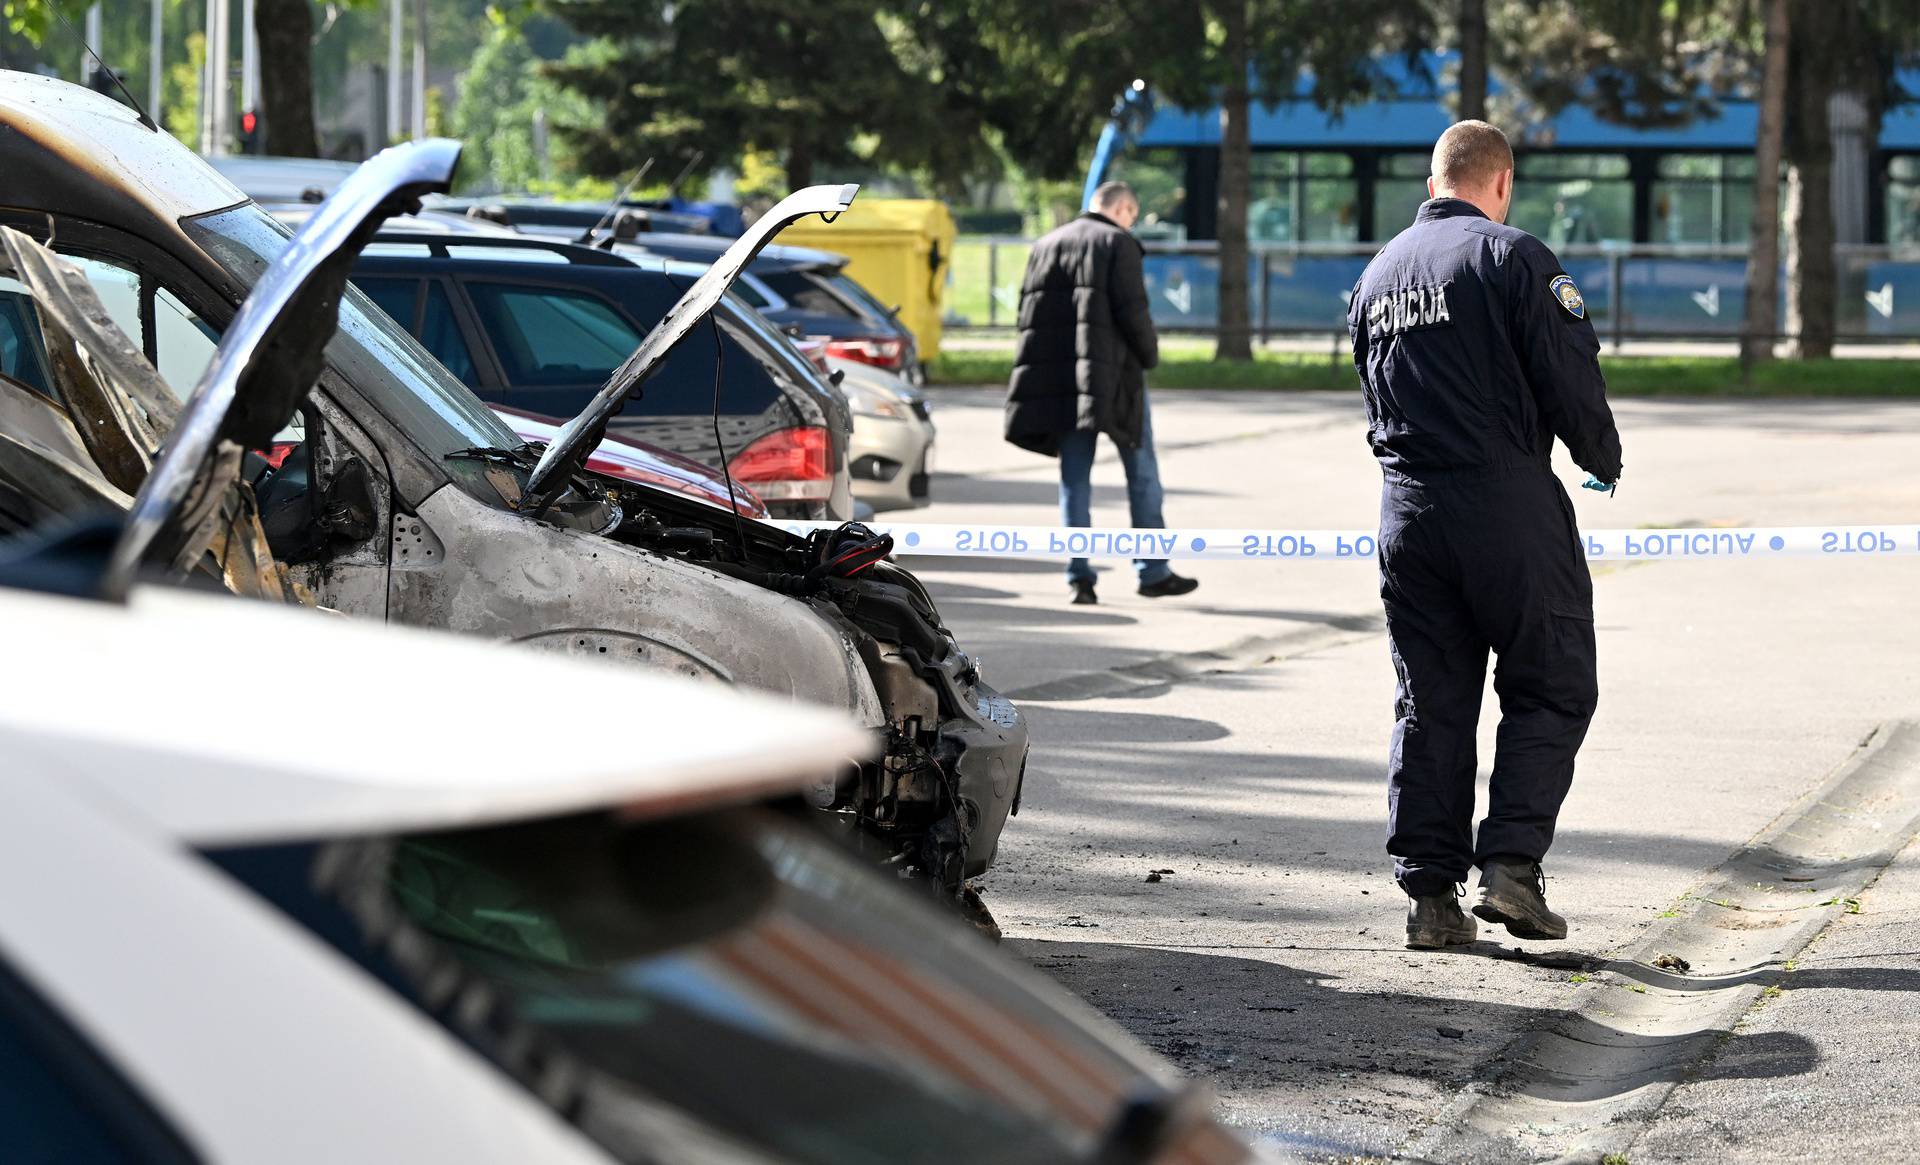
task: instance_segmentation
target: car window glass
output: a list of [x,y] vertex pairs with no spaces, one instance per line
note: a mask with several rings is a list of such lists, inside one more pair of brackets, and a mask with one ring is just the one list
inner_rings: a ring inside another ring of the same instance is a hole
[[450,298],[442,283],[428,283],[422,323],[418,338],[427,349],[458,378],[471,387],[477,387],[476,366],[471,351],[455,317]]
[[[1058,1165],[1090,1159],[1087,1131],[1112,1123],[1145,1077],[1118,1051],[1045,1010],[982,949],[962,948],[947,924],[804,828],[755,812],[638,825],[604,814],[421,835],[321,854],[309,847],[269,846],[222,850],[210,855],[219,866],[367,967],[411,1003],[522,1080],[568,1078],[566,1114],[619,1160],[710,1159],[715,1153],[663,1152],[659,1137],[676,1126],[638,1119],[650,1106],[665,1106],[777,1160],[803,1165],[873,1165],[936,1160]],[[904,993],[933,1002],[927,1023],[1028,1022],[1049,1054],[1043,1065],[990,1040],[968,1044],[968,1060],[934,1038],[873,1038],[872,1003]],[[1085,1112],[1086,1127],[1032,1096],[1039,1072],[1073,1066],[1073,1113]],[[471,985],[483,1008],[432,1007],[431,978]],[[378,932],[356,920],[359,909],[384,920]]]
[[123,266],[92,256],[65,254],[61,256],[83,272],[110,318],[130,338],[151,354],[165,384],[183,400],[192,390],[212,358],[217,345],[217,333],[163,286],[154,290],[153,335],[145,336],[140,316],[140,274]]
[[864,318],[858,311],[827,287],[805,272],[785,272],[766,276],[766,282],[796,310],[814,314],[838,316],[855,319]]
[[844,298],[856,305],[869,319],[877,324],[888,324],[894,319],[892,309],[881,302],[859,282],[843,272],[819,276]]
[[357,276],[352,281],[388,315],[406,329],[412,330],[415,318],[415,309],[420,284],[419,280],[399,278],[376,278]]
[[[390,417],[419,446],[452,473],[470,483],[484,480],[474,461],[446,460],[444,454],[475,447],[503,447],[516,443],[515,435],[468,389],[452,377],[358,289],[351,286],[341,300],[339,331],[327,345],[328,362],[338,375]],[[287,245],[288,231],[251,204],[183,221],[187,234],[239,281],[249,286]]]
[[491,283],[475,283],[468,285],[484,329],[492,339],[510,382],[525,386],[573,384],[604,380],[638,345],[642,336],[607,303],[589,294],[546,288],[531,288]]
[[57,1011],[10,971],[0,970],[0,1130],[4,1130],[5,1159],[11,1162],[183,1162],[193,1157],[147,1102]]
[[143,338],[139,310],[139,276],[131,270],[96,258],[63,253],[61,257],[81,270],[87,277],[102,305],[114,322],[126,335],[137,343]]
[[[643,385],[638,399],[629,401],[623,410],[625,416],[705,416],[713,412],[716,357],[713,329],[703,325],[690,334]],[[724,415],[752,415],[772,407],[782,394],[784,376],[772,370],[761,346],[752,342],[729,314],[720,313],[720,412]],[[625,299],[635,321],[647,329],[656,325],[675,304],[691,281],[666,274],[637,282]]]
[[744,276],[735,282],[731,290],[755,309],[765,309],[772,302],[761,292],[756,280]]
[[191,392],[210,363],[217,348],[218,333],[190,310],[165,288],[159,288],[155,294],[154,313],[154,348],[157,368],[166,384],[183,399]]
[[0,278],[0,373],[45,395],[54,396],[45,367],[37,314],[30,294],[22,283],[10,278]]

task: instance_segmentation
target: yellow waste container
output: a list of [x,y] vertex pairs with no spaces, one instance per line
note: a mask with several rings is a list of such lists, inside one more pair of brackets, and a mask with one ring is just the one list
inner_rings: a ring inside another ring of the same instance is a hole
[[944,202],[932,200],[859,199],[831,225],[814,216],[787,227],[775,240],[776,244],[810,247],[847,256],[850,261],[846,271],[885,305],[898,307],[901,320],[914,335],[921,360],[930,362],[939,352],[944,290],[956,235],[955,223]]

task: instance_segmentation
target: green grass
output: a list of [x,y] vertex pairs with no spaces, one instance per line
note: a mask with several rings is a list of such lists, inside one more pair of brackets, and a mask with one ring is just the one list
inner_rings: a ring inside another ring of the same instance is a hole
[[[961,238],[955,243],[943,308],[977,326],[1013,326],[1017,316],[1018,295],[1030,246],[1005,244],[992,249],[986,243]],[[990,266],[990,249],[997,250],[997,269]],[[1000,293],[997,297],[992,294],[996,287]]]
[[[1737,360],[1730,357],[1603,357],[1610,395],[1617,397],[1831,398],[1920,397],[1920,362],[1892,359],[1837,359],[1817,361],[1772,361],[1757,368],[1751,383],[1741,383]],[[1213,361],[1210,344],[1190,343],[1169,344],[1160,365],[1147,378],[1153,389],[1252,389],[1289,391],[1357,389],[1356,375],[1347,359],[1323,353],[1261,351],[1252,362]],[[1011,346],[989,350],[947,350],[928,369],[931,383],[954,385],[1006,384],[1012,370]]]

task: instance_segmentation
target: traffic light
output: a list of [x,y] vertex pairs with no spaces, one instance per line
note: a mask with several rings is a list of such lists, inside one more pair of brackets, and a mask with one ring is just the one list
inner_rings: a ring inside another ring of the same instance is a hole
[[239,151],[244,154],[264,154],[264,143],[263,136],[260,132],[260,120],[257,111],[247,108],[239,114],[238,137]]

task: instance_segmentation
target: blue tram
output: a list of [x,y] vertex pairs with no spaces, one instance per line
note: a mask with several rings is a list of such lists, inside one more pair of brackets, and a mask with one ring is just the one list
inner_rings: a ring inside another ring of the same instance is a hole
[[[1743,316],[1744,252],[1750,227],[1757,111],[1750,101],[1727,100],[1718,117],[1671,129],[1636,129],[1606,123],[1579,107],[1530,127],[1516,142],[1518,172],[1512,221],[1555,246],[1580,285],[1602,334],[1638,337],[1734,336]],[[1406,225],[1424,198],[1430,146],[1451,120],[1436,83],[1405,74],[1397,95],[1330,115],[1305,99],[1255,110],[1250,124],[1253,149],[1249,234],[1256,252],[1253,307],[1256,327],[1272,334],[1326,332],[1340,325],[1343,298],[1374,248]],[[1874,141],[1864,131],[1864,115],[1836,100],[1834,196],[1841,277],[1841,333],[1859,339],[1920,337],[1920,106],[1889,110]],[[1148,271],[1161,323],[1171,328],[1211,328],[1217,299],[1216,225],[1219,111],[1162,108],[1141,119],[1100,177],[1125,177],[1142,195],[1141,235],[1155,248]],[[1446,60],[1434,58],[1427,73],[1442,77]],[[1920,72],[1905,87],[1920,93]]]

